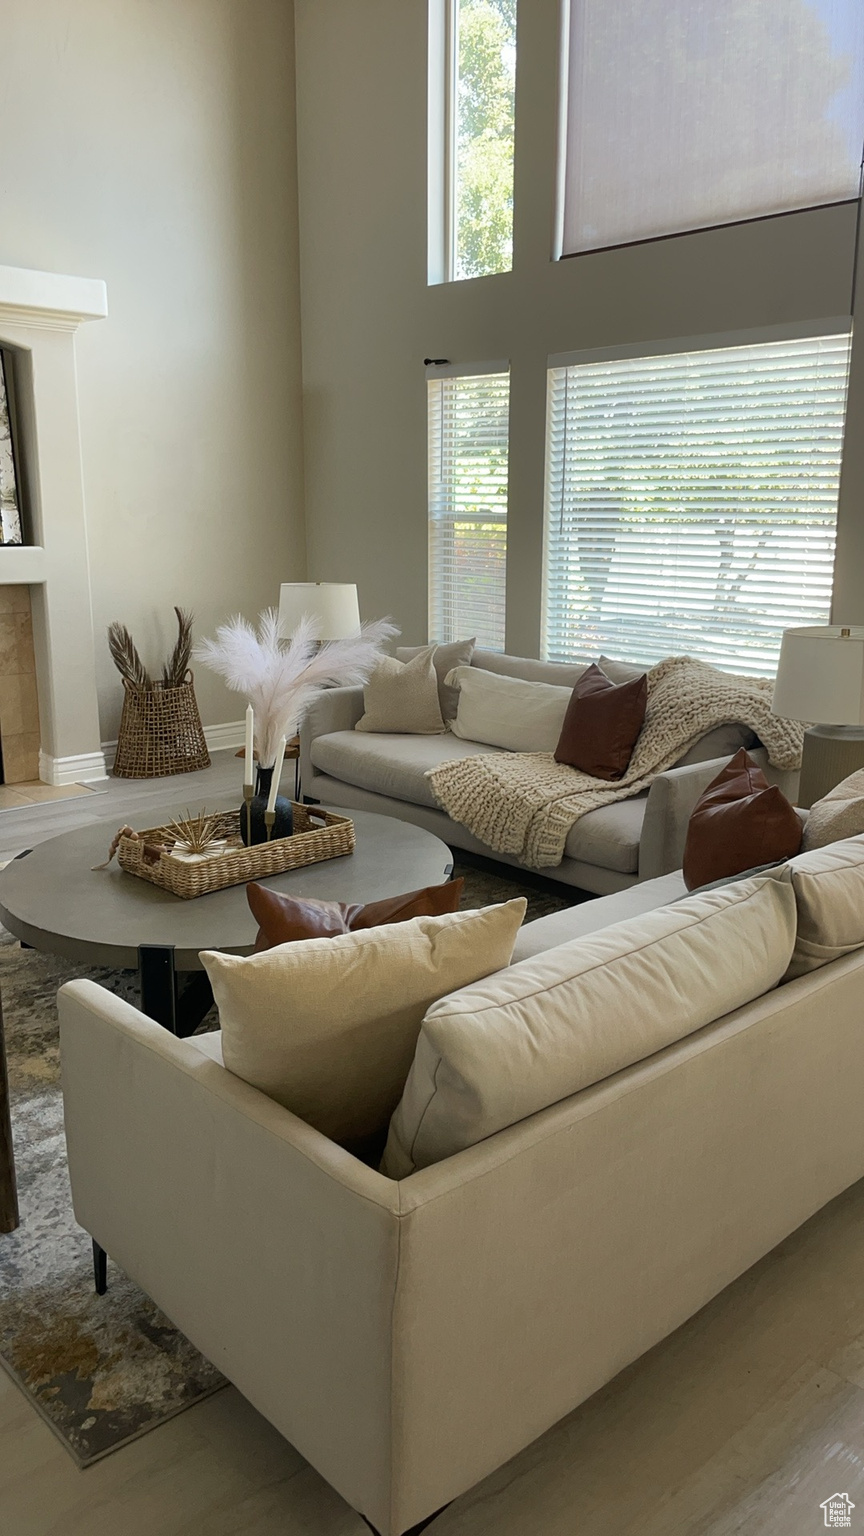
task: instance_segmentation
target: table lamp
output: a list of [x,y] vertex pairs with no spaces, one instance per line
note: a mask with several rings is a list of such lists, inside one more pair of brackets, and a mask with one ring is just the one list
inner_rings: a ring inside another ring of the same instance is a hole
[[356,584],[338,583],[290,583],[280,585],[279,618],[279,632],[284,639],[291,634],[304,616],[316,618],[319,624],[319,639],[324,642],[356,635],[360,628],[359,602]]
[[805,734],[798,803],[807,809],[849,775],[864,765],[864,627],[830,625],[787,629],[783,634],[772,706],[773,713],[785,718],[809,722]]

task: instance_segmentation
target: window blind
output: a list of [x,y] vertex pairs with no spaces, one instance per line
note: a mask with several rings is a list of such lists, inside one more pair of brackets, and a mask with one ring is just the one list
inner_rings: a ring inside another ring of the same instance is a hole
[[555,367],[549,373],[543,654],[558,661],[598,652],[649,665],[672,653],[690,653],[727,670],[763,675],[774,674],[783,627],[827,622],[830,612],[836,517],[850,339],[842,334]]
[[442,642],[476,636],[479,645],[492,649],[504,649],[507,526],[509,374],[502,371],[428,379],[429,552],[429,637]]
[[860,0],[595,0],[570,0],[564,151],[563,254],[567,254],[857,197],[864,126],[864,6]]

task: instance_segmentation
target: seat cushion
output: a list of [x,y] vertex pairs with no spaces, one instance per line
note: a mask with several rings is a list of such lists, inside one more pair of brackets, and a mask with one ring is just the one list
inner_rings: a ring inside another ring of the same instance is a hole
[[426,770],[446,761],[497,750],[487,745],[461,739],[448,732],[442,736],[411,736],[388,734],[359,734],[352,731],[342,731],[316,737],[311,746],[311,759],[315,768],[337,780],[414,804],[440,809],[425,775]]
[[569,831],[565,845],[565,856],[624,874],[638,873],[639,847],[647,800],[647,791],[639,796],[595,809],[579,819]]
[[681,872],[677,871],[651,880],[638,883],[614,894],[583,901],[576,905],[523,924],[518,935],[512,958],[514,964],[540,954],[577,938],[581,938],[617,923],[670,904],[688,895]]
[[786,971],[795,944],[796,904],[790,881],[764,877],[697,895],[564,944],[438,1001],[426,1011],[404,1092],[391,1123],[381,1172],[396,1179],[446,1158],[682,1039],[776,986]]
[[199,1050],[202,1054],[224,1067],[221,1030],[218,1030],[188,1037],[187,1043]]

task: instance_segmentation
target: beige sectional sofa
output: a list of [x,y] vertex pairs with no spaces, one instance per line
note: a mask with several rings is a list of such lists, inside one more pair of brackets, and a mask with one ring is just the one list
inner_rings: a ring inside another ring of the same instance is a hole
[[[301,728],[301,780],[304,795],[327,804],[388,814],[425,827],[450,845],[518,866],[518,860],[491,850],[441,810],[424,775],[426,770],[450,759],[500,750],[447,732],[442,735],[369,734],[353,729],[363,713],[363,689],[338,687],[319,696]],[[756,739],[744,725],[730,724],[708,734],[682,757],[680,764],[657,777],[647,792],[588,813],[570,831],[562,864],[542,871],[551,878],[603,896],[681,867],[689,816],[697,800],[725,761],[742,746],[754,747]],[[584,668],[508,656],[478,648],[471,659],[474,667],[524,679],[572,688]],[[798,775],[773,771],[764,751],[756,745],[753,754],[769,778],[794,799]]]
[[[783,898],[780,971],[795,941],[820,968],[780,984],[638,1061],[399,1181],[382,1176],[223,1068],[217,1036],[180,1041],[93,982],[73,982],[60,992],[62,1059],[71,1181],[77,1219],[206,1355],[383,1536],[400,1536],[505,1462],[677,1326],[864,1172],[864,956],[860,890],[844,897],[829,868],[825,898],[837,911],[836,934],[821,932],[818,903]],[[622,920],[655,923],[685,891],[678,872],[526,925],[502,982],[511,992],[528,966],[542,988],[544,965],[557,985],[563,960],[587,934],[620,946]],[[733,973],[742,968],[742,945],[718,958]],[[617,1034],[641,1003],[614,1011]],[[762,943],[754,928],[743,947]]]

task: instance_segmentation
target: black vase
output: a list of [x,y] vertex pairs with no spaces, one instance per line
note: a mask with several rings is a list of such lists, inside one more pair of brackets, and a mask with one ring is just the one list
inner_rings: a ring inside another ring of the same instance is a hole
[[[245,801],[240,810],[240,828],[242,841],[246,846],[268,841],[268,830],[264,819],[274,768],[258,766],[255,795],[249,802]],[[277,795],[275,806],[275,821],[270,834],[270,840],[290,836],[293,832],[293,809],[290,801],[281,795]]]

